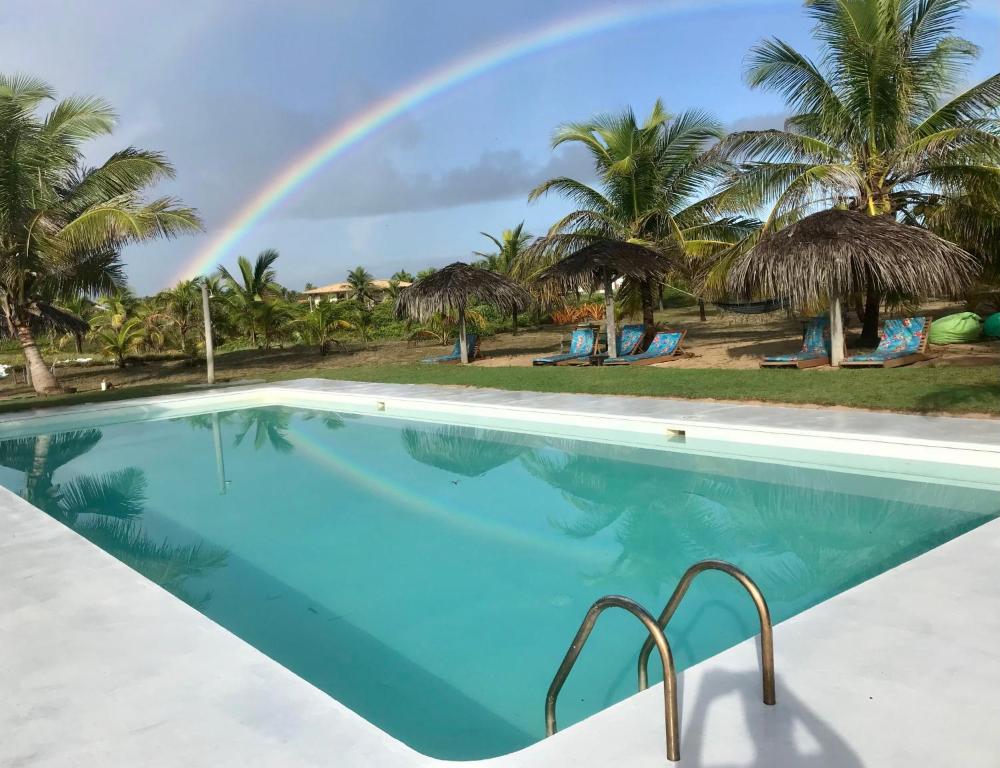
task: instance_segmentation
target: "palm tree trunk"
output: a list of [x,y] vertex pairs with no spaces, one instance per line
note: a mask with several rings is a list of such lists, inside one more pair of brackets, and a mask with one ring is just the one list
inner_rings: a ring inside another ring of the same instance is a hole
[[82,354],[83,350],[82,343],[83,338],[81,332],[74,332],[75,347],[78,355]]
[[647,330],[652,328],[655,324],[654,305],[654,295],[652,283],[648,280],[643,280],[640,285],[640,296],[642,308],[643,323]]
[[661,312],[664,310],[664,286],[662,282],[658,286],[658,307]]
[[518,314],[515,309],[512,313],[512,335],[516,336],[518,332]]
[[30,375],[32,385],[36,393],[43,394],[57,394],[66,391],[58,383],[42,356],[31,331],[27,324],[18,320],[9,320],[22,349]]
[[613,291],[613,281],[610,271],[606,271],[604,277],[604,292],[606,323],[607,349],[609,358],[615,358],[618,356],[617,351],[617,344],[615,322],[615,315]]
[[704,299],[700,298],[698,300],[699,318],[701,322],[707,321],[706,309]]
[[879,339],[879,327],[881,296],[876,290],[869,288],[865,297],[864,314],[861,341],[862,345],[869,346],[877,346]]

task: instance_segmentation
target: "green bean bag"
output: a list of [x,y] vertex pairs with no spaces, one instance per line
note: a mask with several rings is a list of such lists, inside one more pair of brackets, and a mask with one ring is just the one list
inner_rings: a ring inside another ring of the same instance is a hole
[[996,312],[988,316],[985,321],[983,327],[983,332],[986,337],[993,338],[1000,338],[1000,312]]
[[938,345],[975,342],[981,338],[983,333],[983,321],[980,316],[972,312],[964,312],[933,320],[931,327],[929,339],[930,343]]

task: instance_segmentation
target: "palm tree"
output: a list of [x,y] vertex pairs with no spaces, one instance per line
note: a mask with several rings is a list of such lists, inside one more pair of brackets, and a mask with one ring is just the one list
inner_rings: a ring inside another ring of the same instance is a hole
[[[750,53],[747,76],[750,86],[780,92],[793,113],[783,129],[734,133],[721,144],[719,153],[740,163],[730,183],[728,202],[740,203],[747,212],[772,207],[765,227],[777,229],[813,211],[834,206],[893,216],[910,224],[929,224],[943,213],[982,220],[982,214],[961,202],[971,192],[996,202],[1000,196],[1000,131],[995,114],[1000,105],[1000,73],[956,95],[968,62],[979,53],[975,46],[954,34],[965,0],[812,0],[806,11],[816,21],[813,34],[822,48],[818,64],[777,38],[760,42]],[[863,310],[863,342],[876,343],[880,308],[886,298],[875,275],[868,278]],[[973,250],[986,247],[989,227],[966,227],[977,243],[962,242]]]
[[294,325],[300,337],[305,343],[316,346],[320,355],[326,355],[329,349],[330,342],[335,340],[335,333],[340,330],[353,330],[355,326],[343,318],[346,313],[342,302],[322,302],[305,310],[300,310],[298,318],[294,321]]
[[201,318],[201,279],[181,280],[174,287],[161,292],[157,297],[165,313],[167,320],[176,329],[181,352],[186,354],[188,350],[187,344],[189,335],[198,328]]
[[130,148],[117,152],[97,168],[86,168],[81,147],[86,141],[112,132],[116,117],[107,103],[91,97],[72,97],[59,102],[44,116],[38,112],[56,97],[49,85],[35,78],[0,75],[0,265],[0,307],[9,333],[18,340],[37,393],[53,393],[63,391],[39,351],[34,335],[40,321],[58,315],[61,299],[110,291],[124,283],[120,251],[127,244],[194,231],[201,227],[196,213],[170,198],[143,199],[143,191],[174,174],[172,167],[160,153]]
[[245,256],[240,256],[237,260],[239,279],[221,265],[217,271],[226,288],[226,300],[248,329],[251,345],[257,347],[258,317],[260,305],[272,299],[280,291],[276,279],[276,271],[271,267],[280,255],[275,249],[267,249],[259,253],[253,265]]
[[[529,260],[525,258],[525,254],[532,239],[532,235],[524,231],[524,221],[512,229],[504,229],[499,238],[482,231],[483,236],[489,239],[496,247],[496,252],[490,253],[475,252],[484,260],[476,265],[511,278],[521,283],[533,276]],[[516,336],[518,323],[516,308],[512,314],[512,334]]]
[[[531,257],[543,265],[597,241],[625,242],[642,246],[666,256],[705,256],[728,247],[754,225],[745,219],[720,217],[715,198],[705,193],[709,186],[724,175],[727,164],[706,151],[709,143],[723,137],[721,126],[707,114],[695,110],[671,117],[658,100],[646,120],[640,125],[630,109],[616,115],[602,114],[587,122],[566,124],[558,129],[553,140],[554,147],[571,142],[582,144],[591,153],[600,183],[596,188],[574,179],[561,177],[544,182],[530,193],[531,201],[551,192],[560,193],[581,206],[555,223],[530,251]],[[636,285],[625,285],[625,293],[639,292],[645,325],[653,327],[653,285],[647,279]]]
[[405,270],[399,270],[392,275],[390,279],[400,283],[411,283],[415,282],[415,277],[410,273],[404,269]]
[[350,298],[367,307],[371,307],[375,302],[375,289],[372,275],[362,266],[359,266],[348,273],[346,282],[349,286]]
[[139,318],[130,318],[123,324],[116,328],[110,326],[96,330],[93,334],[103,353],[113,357],[117,366],[121,368],[125,367],[127,356],[138,352],[145,339],[145,333],[142,322]]

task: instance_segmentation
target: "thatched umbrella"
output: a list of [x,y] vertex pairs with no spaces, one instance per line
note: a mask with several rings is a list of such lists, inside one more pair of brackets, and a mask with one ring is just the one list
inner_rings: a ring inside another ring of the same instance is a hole
[[417,281],[409,287],[402,290],[396,302],[396,313],[399,318],[410,317],[422,322],[439,313],[446,314],[457,311],[458,319],[461,360],[464,365],[469,362],[465,320],[466,310],[469,304],[482,303],[492,305],[504,314],[526,310],[532,303],[531,295],[518,284],[496,273],[460,262],[455,262]]
[[900,224],[890,216],[871,216],[865,212],[831,209],[810,215],[783,229],[766,235],[751,249],[736,259],[727,278],[729,291],[742,296],[763,295],[788,296],[793,306],[802,308],[829,300],[832,343],[831,364],[839,365],[844,348],[841,303],[843,297],[874,287],[879,293],[944,296],[959,293],[973,282],[979,268],[974,257],[957,246],[920,227]]
[[575,290],[583,283],[595,288],[602,287],[604,291],[609,358],[617,357],[613,286],[614,280],[625,277],[643,281],[664,273],[664,259],[659,253],[640,245],[621,241],[607,240],[598,240],[563,258],[540,273],[537,279],[539,283],[558,286],[563,291]]

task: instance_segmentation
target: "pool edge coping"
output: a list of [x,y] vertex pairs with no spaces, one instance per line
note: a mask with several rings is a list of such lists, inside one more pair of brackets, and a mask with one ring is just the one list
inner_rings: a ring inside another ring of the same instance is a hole
[[[613,719],[612,713],[616,713],[620,710],[631,710],[638,706],[642,706],[644,710],[654,711],[663,705],[657,703],[655,698],[647,694],[636,694],[617,705],[602,710],[591,717],[566,729],[560,733],[556,739],[537,743],[517,752],[483,761],[473,761],[468,764],[506,766],[543,764],[544,760],[539,763],[533,763],[533,756],[536,751],[544,755],[557,743],[565,743],[567,739],[575,738],[586,732],[590,731],[598,720],[603,723],[609,718]],[[178,402],[192,400],[203,400],[207,397],[214,401],[220,395],[224,396],[229,395],[263,394],[270,390],[280,390],[285,389],[295,393],[311,392],[316,393],[314,382],[324,385],[320,389],[330,394],[330,384],[343,384],[347,382],[331,382],[327,380],[300,380],[295,382],[283,383],[278,385],[268,384],[209,391],[201,390],[195,392],[123,401],[117,401],[105,405],[99,410],[112,411],[141,407],[145,404],[154,404],[168,398],[173,402]],[[880,579],[902,568],[918,564],[925,558],[957,541],[969,541],[988,528],[992,530],[1000,527],[1000,521],[992,521],[943,545],[903,564],[882,573],[870,580],[848,590],[820,604],[801,613],[791,621],[795,621],[808,616],[819,608],[832,602],[845,595],[852,595],[867,585]],[[457,765],[459,761],[444,761],[426,756],[412,749],[372,724],[367,724],[395,746],[391,751],[394,757],[400,757],[398,746],[406,751],[406,763],[395,762],[384,764],[401,765]],[[10,414],[0,417],[0,429],[5,425],[13,422],[28,421],[35,423],[38,416],[45,420],[79,412],[85,410],[92,411],[91,406],[66,406],[55,409],[47,409],[33,413],[26,419],[24,414]],[[158,590],[161,595],[185,608],[195,615],[211,623],[213,627],[220,630],[231,639],[235,640],[249,648],[268,662],[284,670],[284,667],[245,643],[239,638],[200,614],[192,608],[163,590]],[[690,676],[696,674],[695,670],[704,670],[722,657],[735,653],[742,648],[741,654],[746,655],[746,650],[743,646],[756,645],[755,641],[751,639],[732,648],[685,671],[682,675]],[[76,539],[75,544],[83,543],[111,559],[118,566],[137,580],[146,581],[143,577],[98,548],[82,537],[68,529],[64,529]],[[367,398],[384,396],[388,398],[398,398],[403,396],[397,391],[383,390],[384,395],[380,395],[366,392],[357,396]],[[981,444],[974,450],[1000,454],[1000,444]],[[22,499],[18,500],[39,515],[49,520],[48,515]],[[374,385],[378,387],[401,387],[428,386],[432,388],[436,385]],[[310,689],[317,690],[310,683],[293,675],[296,680],[307,685]],[[586,395],[574,396],[570,397],[591,398],[608,398],[614,396],[590,396]],[[332,394],[341,395],[352,394],[337,388]],[[483,407],[483,403],[467,403],[467,407]],[[921,419],[955,418],[953,417],[913,417]],[[356,386],[370,388],[369,383],[356,383]],[[344,709],[343,705],[329,697],[340,709]],[[6,512],[6,504],[0,504],[0,511]],[[937,445],[935,441],[931,440],[927,444],[933,447]],[[540,393],[530,393],[540,395],[547,398],[552,395]],[[737,408],[753,408],[758,406],[734,406]],[[856,439],[856,433],[847,433],[852,439]],[[728,404],[722,407],[728,410],[734,407]],[[801,434],[809,434],[808,430],[800,430]],[[684,717],[684,708],[682,704],[681,716]],[[964,449],[968,444],[958,443]],[[509,395],[505,390],[496,391]],[[662,760],[662,755],[657,755],[658,760]],[[636,416],[635,419],[650,418]],[[778,629],[785,626],[787,622],[780,625]],[[658,726],[662,730],[662,720]],[[513,407],[508,405],[494,407]],[[530,407],[523,409],[530,412]],[[454,394],[465,394],[463,391]],[[796,407],[795,411],[803,410]],[[980,420],[965,420],[977,422]],[[719,422],[713,424],[718,427]],[[52,521],[61,527],[56,521]],[[682,740],[682,751],[684,745]],[[749,429],[754,427],[745,427]]]

